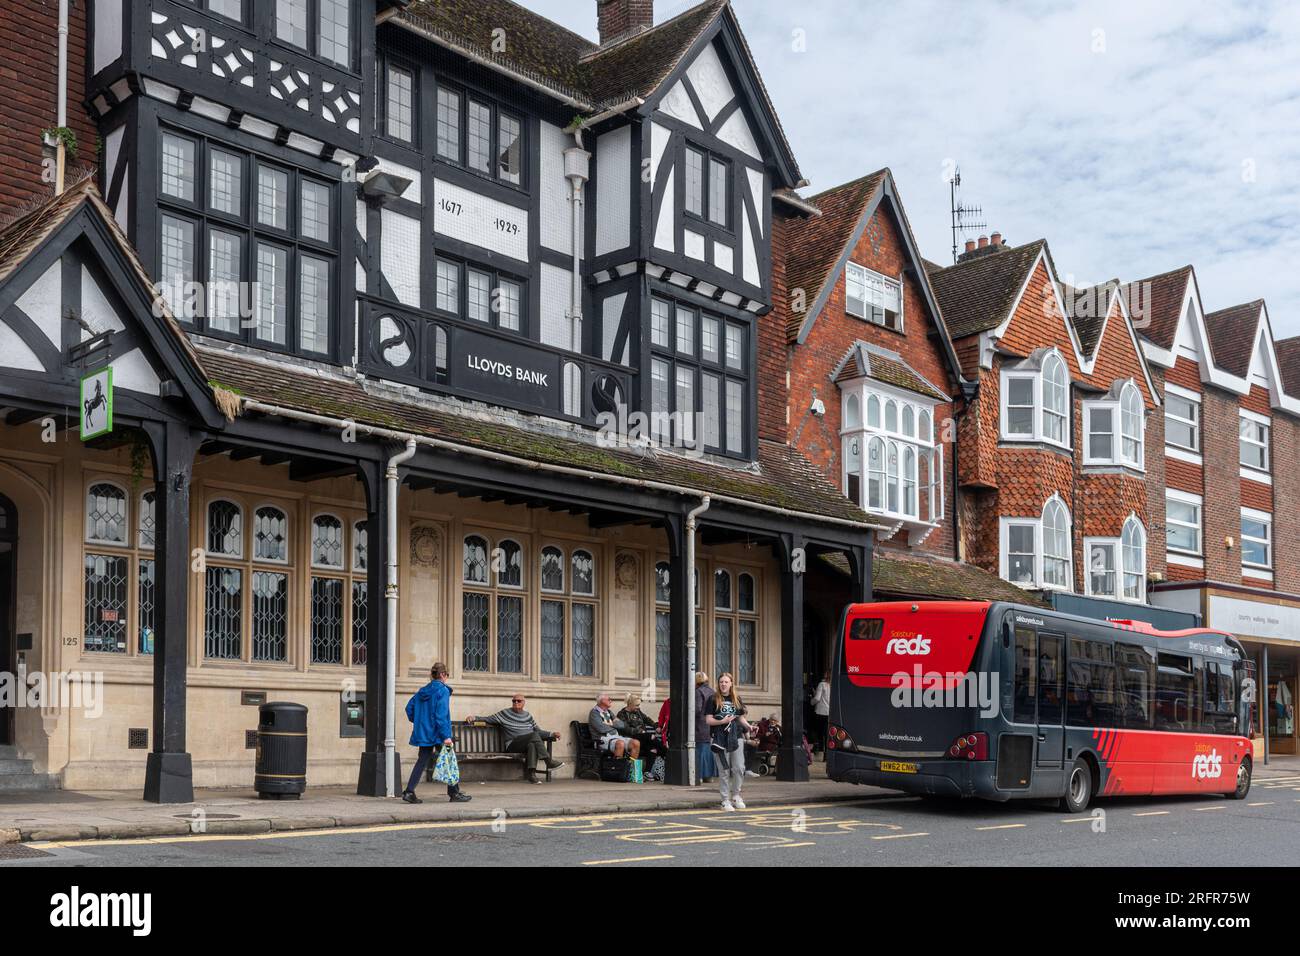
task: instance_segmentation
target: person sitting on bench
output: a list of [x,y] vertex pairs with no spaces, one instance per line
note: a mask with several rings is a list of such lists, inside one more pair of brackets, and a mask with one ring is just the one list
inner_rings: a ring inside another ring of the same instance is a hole
[[541,730],[535,718],[525,710],[526,699],[520,692],[512,697],[511,706],[490,715],[465,718],[468,723],[482,722],[500,727],[505,741],[505,751],[512,753],[526,753],[525,767],[528,780],[535,784],[542,782],[537,778],[538,764],[544,761],[546,770],[551,771],[563,766],[563,762],[551,758],[547,753],[546,742],[558,739],[559,735]]
[[610,752],[617,758],[622,758],[625,754],[635,759],[639,757],[640,745],[638,741],[623,734],[627,729],[625,723],[615,718],[610,710],[611,700],[607,693],[603,693],[596,699],[596,705],[590,712],[588,721],[593,739],[599,749]]

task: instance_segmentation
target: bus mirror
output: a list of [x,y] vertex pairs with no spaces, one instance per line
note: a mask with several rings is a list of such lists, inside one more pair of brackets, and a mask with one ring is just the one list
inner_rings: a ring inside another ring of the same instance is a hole
[[1256,682],[1253,678],[1247,677],[1242,680],[1240,699],[1242,703],[1250,704],[1255,702],[1256,696]]

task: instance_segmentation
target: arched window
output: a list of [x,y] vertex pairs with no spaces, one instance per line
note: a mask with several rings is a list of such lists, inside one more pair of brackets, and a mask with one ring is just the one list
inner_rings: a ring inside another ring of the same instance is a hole
[[861,505],[861,432],[845,435],[844,440],[844,489],[847,496],[856,504]]
[[1068,376],[1065,364],[1057,353],[1051,352],[1045,359],[1042,370],[1043,412],[1042,428],[1045,439],[1060,444],[1067,444]]
[[903,459],[903,510],[905,514],[915,517],[917,513],[917,462],[915,450],[911,445],[905,445]]
[[715,574],[715,610],[731,610],[733,606],[732,601],[732,580],[730,572],[724,569],[716,569]]
[[112,483],[98,482],[88,488],[86,503],[86,540],[93,543],[127,545],[127,495],[123,489]]
[[667,604],[671,602],[670,569],[668,562],[658,562],[655,566],[655,603]]
[[868,397],[867,404],[867,427],[876,429],[880,428],[881,422],[881,414],[880,399],[873,394]]
[[344,567],[344,557],[345,553],[343,523],[332,514],[322,514],[315,517],[312,524],[312,563],[313,567],[340,569]]
[[1130,516],[1123,528],[1121,543],[1123,570],[1123,597],[1127,600],[1144,601],[1145,575],[1145,531],[1140,521],[1134,516]]
[[855,428],[860,427],[861,421],[861,416],[860,401],[857,395],[851,394],[845,399],[844,428]]
[[1138,467],[1143,467],[1143,438],[1144,412],[1142,396],[1135,384],[1130,381],[1121,390],[1121,402],[1122,455],[1126,462]]
[[747,572],[741,572],[738,578],[738,610],[745,612],[754,612],[756,608],[756,598],[755,581],[753,575]]
[[367,523],[363,521],[356,521],[353,526],[353,543],[352,554],[353,570],[359,572],[367,571],[368,564],[368,538]]
[[655,662],[656,680],[665,681],[670,678],[671,619],[670,604],[671,600],[670,577],[670,569],[667,562],[658,562],[655,566]]
[[917,435],[918,439],[923,442],[932,442],[931,425],[931,416],[928,410],[923,410],[919,413]]
[[1069,512],[1059,498],[1053,497],[1045,505],[1042,516],[1043,570],[1043,586],[1068,589],[1070,585],[1070,566],[1071,558],[1069,521]]
[[886,401],[885,408],[885,422],[884,427],[887,432],[894,433],[898,433],[898,410],[897,403],[892,399]]
[[155,545],[156,519],[155,514],[155,491],[146,491],[140,496],[137,520],[138,546],[144,549],[153,549]]
[[254,524],[254,559],[286,563],[288,559],[288,524],[286,514],[278,508],[263,505],[255,511]]
[[899,450],[896,442],[890,441],[887,445],[887,497],[886,510],[891,513],[899,513],[900,502]]
[[915,416],[914,409],[909,405],[904,405],[902,413],[902,434],[908,437],[915,437]]
[[590,552],[584,549],[576,549],[572,552],[571,561],[572,570],[571,589],[574,594],[591,595],[595,593],[594,557]]
[[559,547],[547,546],[541,550],[540,573],[541,587],[543,591],[563,592],[565,585],[564,553]]
[[884,506],[885,471],[884,458],[884,441],[879,438],[872,438],[868,444],[868,509],[880,511]]
[[487,541],[482,537],[475,535],[466,536],[463,543],[463,582],[470,584],[486,585],[488,581],[488,548]]
[[498,544],[499,553],[494,555],[497,581],[498,586],[518,588],[522,586],[523,582],[522,559],[522,549],[518,543],[509,539],[503,539]]
[[242,511],[239,506],[227,500],[218,499],[211,502],[208,507],[207,550],[210,554],[229,557],[242,557]]

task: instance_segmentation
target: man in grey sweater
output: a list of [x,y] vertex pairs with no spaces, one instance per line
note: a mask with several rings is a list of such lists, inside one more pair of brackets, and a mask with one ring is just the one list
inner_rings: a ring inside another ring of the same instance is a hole
[[546,741],[558,739],[558,734],[542,731],[534,717],[525,710],[526,700],[522,694],[514,694],[510,707],[487,716],[466,718],[468,722],[482,722],[498,726],[502,729],[507,752],[526,753],[526,772],[529,783],[540,783],[537,774],[539,762],[544,762],[547,770],[554,770],[562,766],[563,762],[551,758],[547,753]]

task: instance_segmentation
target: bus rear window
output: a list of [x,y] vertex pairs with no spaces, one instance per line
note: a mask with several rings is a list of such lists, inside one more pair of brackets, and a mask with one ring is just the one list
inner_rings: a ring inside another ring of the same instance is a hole
[[883,632],[883,619],[875,618],[868,619],[864,618],[851,621],[849,636],[850,640],[864,640],[875,641],[880,640]]

